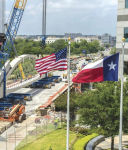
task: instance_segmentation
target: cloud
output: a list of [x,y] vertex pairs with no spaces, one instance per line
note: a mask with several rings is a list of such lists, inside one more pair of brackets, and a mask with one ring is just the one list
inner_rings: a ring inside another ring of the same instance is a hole
[[[107,32],[112,33],[110,34],[115,34],[116,30],[116,22],[117,4],[117,0],[47,0],[47,34],[63,34],[66,32],[81,32],[87,34],[101,34]],[[28,0],[24,14],[20,27],[18,34],[41,34],[42,28],[42,0]],[[7,14],[11,11],[11,7],[14,1],[15,0],[5,0],[8,2],[7,5]]]

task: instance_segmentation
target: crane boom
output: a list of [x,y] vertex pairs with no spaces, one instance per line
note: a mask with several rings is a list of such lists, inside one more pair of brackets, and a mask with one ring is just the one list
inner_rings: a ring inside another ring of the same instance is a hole
[[14,5],[14,9],[13,10],[10,18],[9,23],[7,26],[6,37],[6,42],[4,44],[3,49],[6,50],[7,53],[10,54],[12,49],[9,44],[10,42],[12,46],[13,45],[14,45],[13,41],[15,38],[17,34],[19,27],[24,11],[27,1],[28,0],[16,0]]

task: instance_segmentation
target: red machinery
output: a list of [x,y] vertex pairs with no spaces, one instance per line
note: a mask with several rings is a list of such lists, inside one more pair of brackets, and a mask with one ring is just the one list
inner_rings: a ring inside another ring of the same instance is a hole
[[18,105],[14,105],[10,110],[10,108],[6,108],[5,110],[0,112],[0,120],[5,121],[13,122],[18,121],[16,122],[21,122],[26,119],[25,108],[25,106],[21,104],[16,104]]

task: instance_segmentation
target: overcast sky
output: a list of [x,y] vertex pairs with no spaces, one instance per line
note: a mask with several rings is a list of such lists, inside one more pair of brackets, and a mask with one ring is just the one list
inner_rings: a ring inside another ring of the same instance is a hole
[[[109,33],[113,35],[116,35],[116,31],[117,9],[117,0],[47,0],[47,34],[63,34],[67,32],[73,33],[77,33],[79,32],[85,34],[98,34],[100,35],[104,33]],[[42,30],[42,1],[44,0],[28,0],[27,4],[19,30],[18,34],[41,34]],[[8,16],[11,10],[14,0],[6,0],[6,15]]]

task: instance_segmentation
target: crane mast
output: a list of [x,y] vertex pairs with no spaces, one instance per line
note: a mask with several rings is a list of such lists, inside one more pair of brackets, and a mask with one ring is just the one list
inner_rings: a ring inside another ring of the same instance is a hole
[[43,48],[45,46],[46,34],[46,12],[47,4],[47,0],[43,0],[43,8],[42,21],[42,42]]
[[0,0],[0,33],[4,33],[5,32],[4,28],[5,18],[5,0]]

